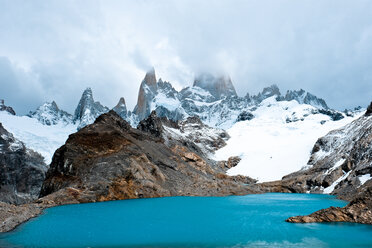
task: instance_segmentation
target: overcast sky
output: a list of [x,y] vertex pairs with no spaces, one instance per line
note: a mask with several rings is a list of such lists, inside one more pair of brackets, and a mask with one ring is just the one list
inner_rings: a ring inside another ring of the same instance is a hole
[[0,0],[0,96],[20,114],[24,114],[46,101],[55,100],[62,109],[73,112],[85,87],[92,87],[95,99],[112,108],[122,95],[131,110],[135,105],[140,82],[149,68],[154,65],[158,77],[171,82],[178,89],[191,85],[195,74],[202,71],[210,71],[214,73],[225,73],[230,75],[239,95],[256,93],[264,87],[276,83],[284,93],[287,89],[305,89],[326,100],[329,106],[337,109],[350,108],[359,105],[365,107],[372,99],[372,1],[366,0],[303,1],[262,0],[252,1],[244,0],[208,1],[192,0],[114,1],[110,0],[98,1],[35,0],[31,1]]

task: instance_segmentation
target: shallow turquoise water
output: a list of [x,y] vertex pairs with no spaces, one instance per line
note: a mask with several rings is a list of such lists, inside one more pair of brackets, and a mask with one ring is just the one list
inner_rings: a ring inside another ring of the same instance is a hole
[[343,206],[347,203],[326,195],[292,194],[270,193],[270,194],[223,197],[174,197],[117,201],[89,204],[69,205],[47,209],[44,214],[22,225],[14,231],[0,236],[0,247],[131,247],[135,246],[156,247],[307,247],[372,247],[372,226],[368,225],[339,223],[335,224],[295,224],[283,222],[288,217],[301,214],[308,214],[314,211],[331,206]]

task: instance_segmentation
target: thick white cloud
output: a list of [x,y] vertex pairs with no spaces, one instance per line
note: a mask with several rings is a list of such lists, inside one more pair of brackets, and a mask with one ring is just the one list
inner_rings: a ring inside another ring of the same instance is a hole
[[78,101],[83,89],[89,85],[93,88],[95,99],[112,108],[121,96],[125,96],[130,108],[134,107],[140,82],[148,68],[154,66],[159,77],[171,82],[178,88],[190,85],[195,73],[202,71],[222,72],[230,74],[239,94],[255,93],[265,86],[276,82],[282,90],[304,88],[327,100],[331,107],[341,108],[365,105],[372,99],[372,18],[372,2],[367,0],[351,1],[338,0],[310,1],[263,0],[257,1],[234,0],[206,1],[186,0],[172,1],[168,0],[138,1],[16,1],[0,0],[0,98],[4,98],[20,112],[24,113],[46,100],[56,100],[61,107],[72,112]]

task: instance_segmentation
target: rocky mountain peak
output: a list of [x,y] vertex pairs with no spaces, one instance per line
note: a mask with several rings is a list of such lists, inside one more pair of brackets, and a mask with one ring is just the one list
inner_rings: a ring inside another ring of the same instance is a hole
[[128,114],[125,100],[123,97],[121,97],[118,103],[113,109],[116,113],[124,119],[126,119]]
[[277,99],[280,99],[281,95],[280,91],[277,85],[275,84],[272,85],[268,87],[265,87],[258,95],[254,96],[252,96],[252,99],[257,103],[259,103],[268,98],[273,96],[277,96]]
[[2,99],[0,99],[0,111],[5,111],[13,115],[17,115],[16,114],[13,108],[9,106],[7,106],[5,105],[5,101]]
[[150,114],[151,110],[151,102],[152,100],[155,96],[157,92],[157,83],[156,79],[155,70],[152,68],[151,70],[147,72],[140,86],[138,97],[137,104],[135,107],[133,112],[138,115],[139,120],[143,120],[145,118]]
[[316,107],[322,109],[328,109],[328,107],[326,103],[323,99],[319,98],[312,94],[302,89],[298,90],[293,90],[295,91],[288,90],[283,100],[289,101],[294,100],[301,104],[308,104]]
[[237,96],[236,90],[235,89],[229,76],[215,76],[209,73],[202,73],[195,78],[193,85],[203,89],[209,92],[217,100],[221,99],[225,97]]
[[78,105],[75,111],[73,120],[79,123],[78,129],[89,124],[93,123],[96,118],[100,115],[104,113],[109,111],[109,109],[101,104],[100,102],[94,102],[93,95],[91,88],[87,88],[83,93]]
[[145,77],[142,82],[143,83],[151,88],[156,88],[157,82],[156,77],[155,70],[156,69],[152,68],[146,73]]
[[99,125],[109,125],[113,127],[122,129],[123,130],[130,130],[131,128],[130,124],[126,121],[121,118],[114,110],[111,110],[101,115],[94,121],[94,125],[91,125],[87,126],[88,129],[94,127],[92,126],[96,127]]
[[29,117],[37,119],[40,122],[45,125],[55,125],[59,123],[67,124],[72,123],[72,115],[71,115],[64,111],[59,109],[55,101],[51,101],[53,102],[47,102],[38,107],[35,111],[30,111],[28,115]]
[[165,117],[159,117],[156,112],[157,111],[152,111],[150,115],[145,119],[143,120],[138,124],[137,129],[151,134],[156,137],[161,138],[164,131],[164,126],[168,126],[176,128],[179,128],[176,122],[174,122]]
[[281,94],[279,89],[277,85],[275,84],[272,85],[264,88],[261,94],[266,97],[270,97],[275,95],[280,96]]

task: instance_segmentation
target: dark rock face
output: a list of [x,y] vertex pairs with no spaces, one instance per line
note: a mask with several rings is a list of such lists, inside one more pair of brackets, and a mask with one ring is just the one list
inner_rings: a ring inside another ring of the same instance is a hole
[[99,103],[101,102],[94,102],[93,95],[91,88],[87,88],[83,93],[78,105],[76,109],[75,110],[74,117],[73,119],[75,123],[79,123],[78,129],[79,129],[89,124],[93,123],[96,118],[100,115],[109,111],[110,110]]
[[277,100],[280,100],[281,94],[279,89],[277,85],[274,84],[268,87],[265,87],[262,92],[261,92],[257,95],[256,96],[252,96],[252,99],[257,103],[259,103],[268,98],[273,96],[277,96]]
[[255,116],[251,113],[247,111],[242,111],[244,112],[241,112],[237,118],[236,122],[244,121],[248,120],[252,120],[254,117]]
[[226,145],[226,141],[230,138],[226,131],[208,126],[203,123],[197,116],[193,116],[186,119],[177,123],[178,126],[172,126],[168,124],[164,125],[166,131],[163,136],[169,145],[176,141],[180,144],[188,147],[192,151],[201,154],[207,158],[217,150],[225,146]]
[[365,116],[369,116],[372,115],[372,102],[371,102],[367,109],[366,114],[365,112]]
[[67,190],[74,191],[74,197],[79,202],[89,202],[135,198],[186,195],[216,195],[245,194],[255,192],[249,185],[242,184],[241,180],[225,175],[222,169],[212,163],[201,155],[191,151],[187,146],[183,146],[178,143],[171,145],[166,143],[159,135],[161,129],[154,114],[137,129],[131,128],[129,124],[117,115],[114,111],[102,115],[91,125],[85,127],[70,136],[65,145],[58,149],[55,154],[41,191],[41,196],[48,196],[51,201],[58,201],[56,195]]
[[287,91],[286,96],[285,94],[284,100],[288,101],[295,100],[301,104],[303,103],[318,107],[318,108],[323,109],[328,109],[328,107],[326,103],[323,99],[319,98],[314,95],[307,92],[302,89],[298,90],[292,91]]
[[137,127],[138,130],[149,133],[154,136],[159,138],[163,137],[164,131],[164,126],[174,127],[175,128],[179,128],[177,123],[168,119],[164,117],[160,118],[157,115],[156,111],[152,111],[150,115],[145,119],[141,121]]
[[199,87],[207,91],[217,100],[221,99],[225,97],[237,96],[237,94],[233,85],[230,78],[226,76],[222,76],[218,77],[214,76],[213,75],[208,73],[205,73],[200,75],[195,78],[193,86]]
[[45,103],[39,107],[35,111],[31,111],[28,115],[29,117],[37,119],[40,122],[45,125],[55,125],[59,123],[65,123],[63,124],[73,123],[73,116],[64,111],[59,109],[57,105],[54,101],[51,102],[49,102]]
[[17,115],[16,114],[12,107],[8,106],[5,105],[5,101],[2,99],[0,99],[0,111],[5,111],[13,115]]
[[351,222],[367,224],[372,224],[372,183],[369,183],[368,187],[364,188],[364,190],[360,192],[355,192],[356,195],[352,201],[346,206],[342,208],[336,207],[332,207],[325,209],[323,209],[306,216],[301,216],[291,217],[286,220],[287,222],[298,223],[324,222]]
[[344,117],[341,113],[334,110],[323,109],[319,109],[318,112],[322,114],[324,114],[330,116],[333,121],[337,121],[343,119]]
[[48,167],[45,165],[43,157],[39,154],[29,149],[27,149],[23,143],[13,137],[13,135],[3,128],[2,124],[0,122],[0,183],[1,181],[0,190],[0,201],[15,204],[20,204],[32,201],[38,198],[42,184]]
[[118,115],[124,119],[126,119],[128,115],[128,113],[125,100],[123,97],[121,97],[118,103],[113,109]]

